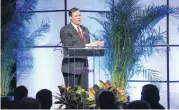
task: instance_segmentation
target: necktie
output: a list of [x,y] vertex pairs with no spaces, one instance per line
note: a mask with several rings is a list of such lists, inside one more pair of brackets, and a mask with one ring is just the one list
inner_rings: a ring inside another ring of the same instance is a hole
[[77,27],[78,32],[79,36],[83,43],[84,43],[84,41],[81,31],[80,32],[80,27]]

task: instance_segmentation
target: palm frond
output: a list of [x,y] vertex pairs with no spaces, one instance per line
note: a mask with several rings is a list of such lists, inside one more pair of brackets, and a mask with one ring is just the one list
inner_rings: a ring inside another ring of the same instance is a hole
[[144,10],[139,10],[136,14],[134,22],[138,22],[136,23],[140,25],[136,27],[141,27],[138,29],[142,29],[148,27],[153,28],[154,26],[155,25],[168,14],[172,14],[175,15],[179,14],[179,9],[178,7],[174,8],[175,7],[168,7],[167,5],[155,6],[154,5],[146,7]]
[[159,74],[160,74],[160,72],[155,70],[149,69],[145,69],[142,73],[142,74],[144,78],[149,80],[150,81],[158,81],[156,82],[152,82],[150,83],[154,84],[160,88],[161,88],[161,83],[160,82],[162,78],[161,78]]
[[[43,34],[48,32],[50,28],[50,24],[49,23],[51,22],[47,21],[41,21],[43,22],[39,25],[41,26],[37,28],[29,37],[25,37],[24,39],[22,38],[18,40],[21,40],[17,43],[19,43],[19,45],[18,49],[15,50],[18,52],[15,52],[19,55],[16,56],[16,62],[18,66],[18,70],[19,74],[18,73],[18,78],[21,78],[22,75],[24,75],[24,71],[28,70],[28,69],[33,67],[33,58],[31,54],[29,54],[29,51],[31,47],[35,45],[35,41],[38,40],[36,39],[43,36]],[[18,54],[19,53],[21,54]]]
[[50,26],[50,21],[46,20],[48,21],[42,21],[39,27],[28,37],[26,38],[29,40],[26,40],[26,44],[29,46],[34,46],[35,42],[34,41],[38,40],[36,39],[44,36],[43,34],[49,32]]
[[19,11],[17,12],[22,11],[22,12],[25,11],[31,11],[35,10],[38,3],[38,0],[27,0],[29,1],[21,0],[17,0],[17,7],[16,11]]

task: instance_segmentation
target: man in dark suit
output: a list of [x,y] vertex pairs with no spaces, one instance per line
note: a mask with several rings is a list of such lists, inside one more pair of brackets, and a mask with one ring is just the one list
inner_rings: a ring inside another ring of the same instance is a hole
[[[90,44],[90,38],[88,29],[85,26],[81,25],[80,26],[81,19],[80,14],[80,10],[77,8],[72,8],[71,10],[70,8],[69,14],[71,22],[67,25],[62,28],[60,32],[60,36],[62,44],[66,47],[63,49],[64,53],[64,57],[62,63],[62,71],[64,78],[66,87],[67,86],[72,86],[76,85],[80,86],[86,90],[88,90],[88,71],[83,71],[88,69],[88,62],[87,57],[80,57],[70,58],[66,55],[68,55],[68,47],[71,47],[84,48],[87,46],[102,46],[103,44],[103,42],[99,41],[91,42]],[[76,71],[77,67],[79,69],[80,67],[80,70]]]

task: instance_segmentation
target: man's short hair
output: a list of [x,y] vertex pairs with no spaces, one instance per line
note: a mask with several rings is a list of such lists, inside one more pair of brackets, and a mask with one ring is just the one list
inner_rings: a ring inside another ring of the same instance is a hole
[[43,90],[38,91],[36,95],[36,99],[38,99],[39,100],[41,104],[41,108],[44,109],[50,109],[52,105],[52,92],[50,90],[46,89],[41,89]]
[[144,100],[148,101],[153,102],[157,101],[157,103],[160,99],[159,93],[159,89],[157,88],[158,87],[152,84],[146,84],[148,85],[144,85],[142,88],[141,99]]
[[73,12],[78,11],[80,10],[77,8],[71,8],[69,11],[69,16],[71,17]]

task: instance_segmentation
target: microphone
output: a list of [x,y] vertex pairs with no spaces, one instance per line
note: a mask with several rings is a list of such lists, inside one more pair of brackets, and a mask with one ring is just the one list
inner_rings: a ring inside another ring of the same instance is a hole
[[80,28],[81,26],[82,32],[85,31],[85,27],[81,25]]
[[[59,42],[56,46],[59,46],[62,42]],[[57,47],[55,47],[54,50],[55,52]]]

